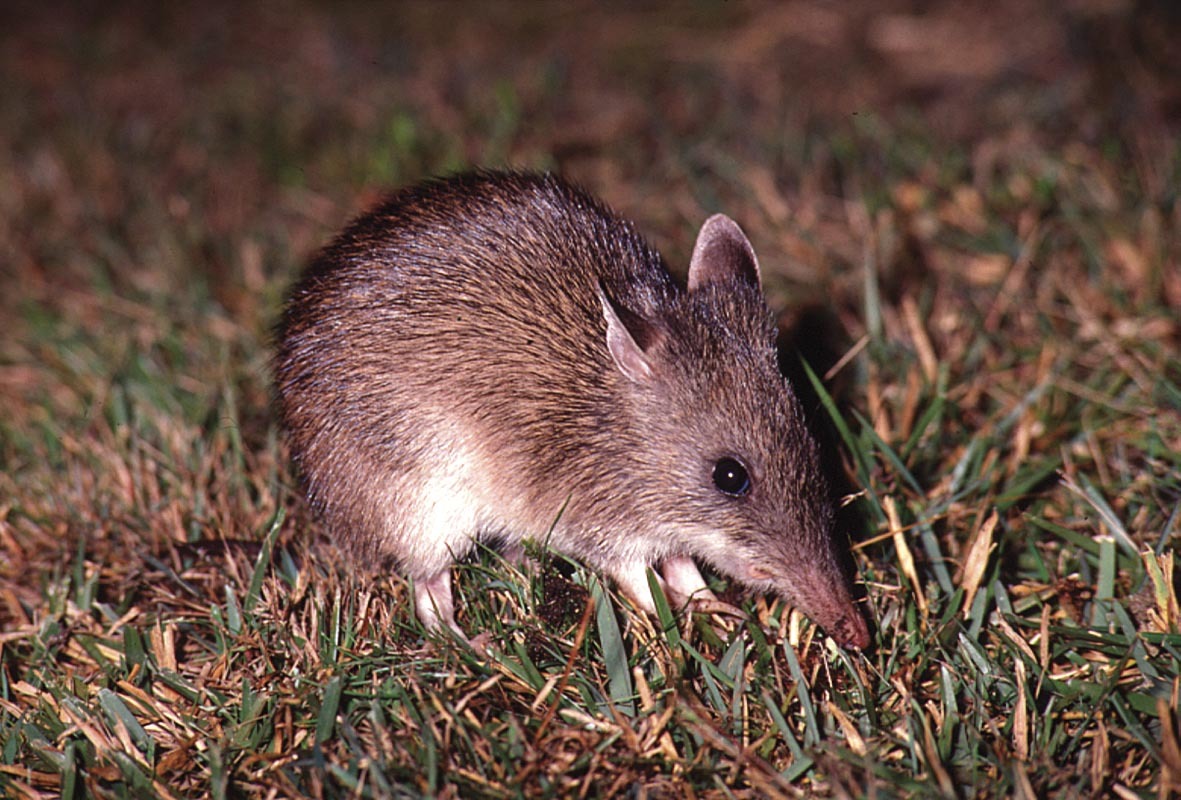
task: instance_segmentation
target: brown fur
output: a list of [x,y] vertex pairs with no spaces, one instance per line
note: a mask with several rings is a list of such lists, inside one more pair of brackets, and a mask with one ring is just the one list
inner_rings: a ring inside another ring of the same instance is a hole
[[[779,592],[806,611],[844,645],[867,645],[866,623],[852,603],[832,540],[832,512],[814,441],[807,432],[797,400],[776,367],[773,325],[757,281],[757,264],[746,240],[729,219],[704,229],[689,292],[672,280],[662,260],[627,223],[582,191],[553,176],[513,173],[474,173],[407,189],[352,224],[319,255],[292,293],[280,326],[275,368],[279,410],[311,502],[342,542],[363,559],[389,559],[417,582],[436,581],[481,538],[511,545],[551,534],[550,545],[608,573],[635,591],[634,568],[690,556],[758,590]],[[716,460],[737,456],[751,473],[751,491],[741,498],[720,493],[711,477]],[[454,625],[434,583],[442,623]],[[608,348],[610,316],[617,318],[615,346]]]

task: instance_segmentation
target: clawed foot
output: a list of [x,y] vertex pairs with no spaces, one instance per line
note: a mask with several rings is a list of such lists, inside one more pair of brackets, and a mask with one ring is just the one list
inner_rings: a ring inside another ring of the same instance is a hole
[[743,610],[731,604],[713,598],[711,599],[698,599],[691,602],[690,607],[695,612],[740,618],[745,618],[746,614]]
[[484,631],[474,637],[469,638],[463,637],[462,641],[468,645],[476,654],[482,658],[486,658],[490,647],[493,641],[493,637],[490,631]]
[[[746,617],[741,609],[719,600],[708,587],[694,561],[686,556],[676,556],[665,560],[661,565],[657,580],[674,610],[686,608],[693,612],[739,618]],[[620,590],[648,614],[656,615],[656,609],[647,579],[647,565],[635,564],[626,569],[616,571],[613,576]],[[714,624],[714,629],[720,636],[726,633]]]

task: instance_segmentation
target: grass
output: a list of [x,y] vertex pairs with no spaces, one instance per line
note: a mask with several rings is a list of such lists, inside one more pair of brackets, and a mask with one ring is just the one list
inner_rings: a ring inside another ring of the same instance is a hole
[[[0,319],[0,795],[17,797],[554,796],[1164,797],[1181,790],[1179,622],[1175,552],[1181,517],[1181,156],[1168,108],[1178,89],[1153,46],[1157,12],[1043,11],[977,20],[957,6],[934,13],[942,39],[971,42],[958,72],[907,66],[926,40],[873,3],[782,18],[774,5],[697,5],[680,17],[621,9],[538,14],[515,4],[441,20],[429,7],[245,8],[235,20],[195,8],[132,6],[105,14],[53,7],[7,11],[15,34],[0,44],[9,86],[0,96]],[[490,554],[457,570],[462,626],[492,634],[489,657],[423,634],[398,576],[364,574],[342,559],[301,502],[268,407],[268,332],[284,290],[312,251],[383,188],[467,163],[558,167],[607,197],[683,265],[699,220],[721,208],[740,220],[759,249],[771,297],[810,365],[795,377],[850,489],[843,513],[876,639],[865,655],[839,650],[798,613],[717,582],[717,590],[749,611],[746,620],[639,616],[592,573],[551,554],[524,576]],[[1012,31],[1026,32],[1050,58],[993,71],[966,57],[1020,51]],[[848,22],[866,18],[871,60]]]

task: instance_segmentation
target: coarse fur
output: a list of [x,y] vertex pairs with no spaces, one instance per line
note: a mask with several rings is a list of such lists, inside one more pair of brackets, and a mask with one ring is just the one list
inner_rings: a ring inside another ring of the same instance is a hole
[[[843,645],[868,645],[866,621],[852,602],[833,540],[831,500],[798,401],[776,366],[775,328],[760,289],[755,253],[736,224],[718,214],[703,226],[690,268],[688,290],[675,283],[662,259],[630,225],[583,191],[550,174],[477,172],[407,188],[353,223],[317,257],[291,295],[279,328],[275,372],[279,412],[311,503],[340,541],[363,560],[389,561],[415,582],[419,616],[430,625],[455,626],[449,568],[483,540],[515,549],[526,539],[540,540],[605,572],[644,608],[653,609],[644,569],[662,569],[670,595],[680,602],[711,597],[693,562],[702,562],[756,590],[780,593],[809,614]],[[719,490],[712,474],[721,458],[735,458],[749,473],[749,490],[736,496]]]

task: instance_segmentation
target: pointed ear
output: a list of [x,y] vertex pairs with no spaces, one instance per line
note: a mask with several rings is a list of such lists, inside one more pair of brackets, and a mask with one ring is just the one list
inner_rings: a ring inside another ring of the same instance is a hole
[[689,266],[688,285],[690,292],[717,280],[745,280],[756,286],[760,285],[758,261],[752,246],[740,227],[728,217],[722,214],[715,214],[705,221],[699,232]]
[[630,380],[637,383],[645,382],[651,379],[653,372],[652,364],[645,351],[659,337],[659,332],[648,321],[613,302],[600,285],[596,288],[602,307],[603,316],[607,323],[606,343],[609,352],[617,368]]

